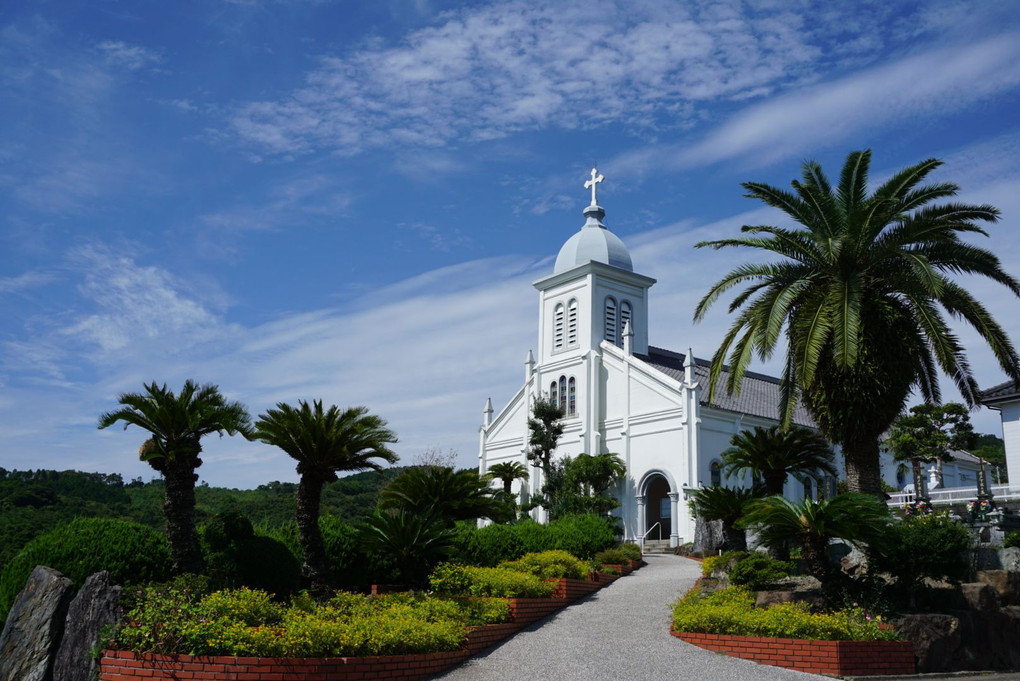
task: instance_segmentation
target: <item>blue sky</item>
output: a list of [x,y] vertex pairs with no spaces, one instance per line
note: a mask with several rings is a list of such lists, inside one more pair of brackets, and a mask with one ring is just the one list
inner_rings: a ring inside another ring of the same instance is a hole
[[[997,252],[1012,275],[1019,276],[1020,6],[1009,2],[646,2],[586,3],[276,0],[12,2],[0,11],[0,467],[97,470],[152,477],[136,457],[140,431],[95,430],[97,414],[114,406],[117,395],[155,379],[178,389],[185,378],[214,383],[257,415],[277,402],[319,398],[342,406],[364,404],[391,422],[405,462],[432,448],[457,451],[461,465],[474,465],[482,406],[490,395],[498,409],[520,385],[526,352],[536,344],[537,295],[530,282],[550,272],[558,248],[583,223],[584,181],[594,162],[607,177],[599,196],[610,228],[628,243],[637,270],[651,276],[651,343],[710,357],[729,321],[722,306],[704,323],[692,325],[693,306],[720,273],[747,255],[692,250],[698,240],[735,234],[741,225],[781,219],[742,196],[741,180],[787,185],[809,157],[835,175],[848,151],[872,147],[874,181],[927,157],[946,160],[938,178],[961,184],[963,200],[999,206],[1004,219],[976,242]],[[209,484],[243,487],[296,478],[292,461],[274,449],[235,438],[211,438],[199,473]],[[966,281],[1020,343],[1020,302],[986,281]],[[991,356],[968,328],[960,329],[983,387],[1005,380]],[[996,416],[984,409],[973,416],[979,430],[1000,433]]]

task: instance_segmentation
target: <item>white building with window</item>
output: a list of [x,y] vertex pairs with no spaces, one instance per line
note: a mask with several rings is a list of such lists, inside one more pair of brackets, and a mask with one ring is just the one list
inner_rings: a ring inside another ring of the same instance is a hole
[[[495,414],[490,401],[486,405],[480,434],[479,469],[484,474],[492,464],[508,461],[527,463],[528,420],[532,401],[544,394],[557,401],[567,417],[555,457],[613,452],[625,462],[629,475],[619,491],[620,514],[627,539],[668,537],[673,545],[693,539],[694,523],[683,500],[683,491],[722,482],[719,469],[721,452],[728,447],[733,434],[745,429],[776,424],[780,389],[776,378],[748,372],[739,395],[718,394],[711,404],[706,401],[709,362],[648,344],[649,291],[656,281],[635,271],[626,245],[604,225],[605,210],[597,204],[595,190],[602,177],[592,172],[592,202],[583,212],[586,222],[561,248],[551,274],[533,283],[539,294],[538,354],[528,351],[523,384],[508,404]],[[542,488],[541,470],[532,467],[528,483],[515,483],[523,502]],[[793,499],[818,492],[791,478],[786,493]],[[794,417],[795,424],[811,427],[815,424],[805,410],[799,408]]]

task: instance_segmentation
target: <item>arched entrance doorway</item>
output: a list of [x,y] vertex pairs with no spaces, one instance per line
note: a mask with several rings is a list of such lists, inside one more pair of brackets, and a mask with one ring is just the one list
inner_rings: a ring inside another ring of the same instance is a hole
[[669,482],[663,475],[655,473],[648,477],[645,488],[645,530],[648,540],[669,539],[671,530],[671,520],[670,486]]

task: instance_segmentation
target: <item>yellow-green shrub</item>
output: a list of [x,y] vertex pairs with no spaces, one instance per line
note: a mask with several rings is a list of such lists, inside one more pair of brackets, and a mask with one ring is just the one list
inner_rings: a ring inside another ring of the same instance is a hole
[[502,567],[495,568],[474,567],[445,563],[435,567],[430,579],[433,588],[438,593],[457,596],[491,597],[502,598],[542,598],[551,596],[554,589],[554,585],[528,572],[523,572]]
[[585,579],[589,572],[589,564],[562,550],[551,550],[535,553],[526,554],[516,561],[507,561],[502,563],[497,567],[535,575],[543,579],[552,579],[564,577],[579,579]]
[[749,636],[822,640],[899,640],[895,630],[881,628],[879,618],[870,619],[860,608],[826,613],[811,613],[804,603],[785,603],[766,608],[755,608],[753,592],[741,587],[731,587],[708,595],[696,589],[677,601],[673,608],[673,628],[678,631]]

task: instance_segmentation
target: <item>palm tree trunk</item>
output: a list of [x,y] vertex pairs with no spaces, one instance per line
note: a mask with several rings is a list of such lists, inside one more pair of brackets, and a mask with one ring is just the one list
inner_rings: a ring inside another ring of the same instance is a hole
[[787,476],[785,471],[781,471],[779,474],[772,473],[768,473],[763,476],[767,495],[770,496],[782,496],[784,491],[785,482]]
[[296,494],[296,517],[299,533],[298,539],[304,556],[303,575],[309,580],[312,591],[321,599],[330,596],[334,586],[318,522],[320,514],[321,494],[325,479],[314,473],[305,472],[301,476]]
[[882,489],[879,448],[877,439],[869,441],[844,445],[843,451],[847,484],[849,491],[874,495],[885,500],[885,494]]
[[187,573],[200,574],[204,573],[204,564],[195,524],[195,484],[197,477],[190,457],[182,455],[167,460],[163,469],[165,484],[165,497],[163,509],[166,520],[166,534],[170,549],[172,569],[175,574]]

